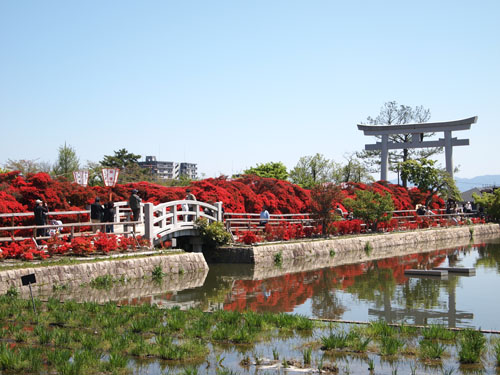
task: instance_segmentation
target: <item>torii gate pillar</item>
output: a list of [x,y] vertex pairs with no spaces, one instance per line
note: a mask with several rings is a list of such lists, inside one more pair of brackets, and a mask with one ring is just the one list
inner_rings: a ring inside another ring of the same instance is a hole
[[[389,150],[398,149],[424,148],[439,147],[445,147],[446,170],[452,178],[454,173],[453,158],[453,147],[469,145],[469,139],[458,139],[452,137],[452,131],[469,130],[472,124],[477,122],[477,116],[466,119],[446,122],[425,123],[398,125],[386,125],[382,126],[376,125],[368,125],[358,124],[358,129],[363,131],[365,135],[377,136],[382,139],[379,143],[365,145],[365,150],[373,151],[376,150],[381,151],[381,180],[387,180],[388,170],[388,160]],[[403,143],[389,142],[390,135],[411,134],[411,141]],[[436,140],[423,141],[423,133],[435,133],[437,132],[444,132],[444,138],[440,138]]]

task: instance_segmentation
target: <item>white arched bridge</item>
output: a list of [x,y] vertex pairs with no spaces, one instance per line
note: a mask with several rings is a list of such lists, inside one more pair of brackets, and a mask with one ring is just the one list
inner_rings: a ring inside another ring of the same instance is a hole
[[159,204],[155,206],[151,203],[146,203],[143,205],[144,219],[143,236],[151,241],[154,245],[166,240],[181,237],[190,237],[192,246],[195,248],[202,244],[197,242],[198,234],[195,224],[196,219],[204,218],[211,222],[223,222],[222,202],[218,202],[212,205],[204,202],[187,200],[178,200]]

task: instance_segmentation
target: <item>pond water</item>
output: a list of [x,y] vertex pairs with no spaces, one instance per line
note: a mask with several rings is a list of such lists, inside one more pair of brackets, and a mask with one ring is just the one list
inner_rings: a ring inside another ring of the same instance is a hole
[[[80,288],[63,292],[60,299],[115,301],[119,304],[153,304],[163,307],[197,307],[207,311],[221,309],[238,311],[277,312],[297,313],[311,317],[352,321],[371,321],[380,320],[418,324],[438,323],[451,327],[470,327],[495,330],[500,330],[500,301],[496,288],[500,288],[500,238],[478,242],[462,242],[457,245],[441,246],[414,254],[406,253],[396,258],[365,254],[357,254],[358,263],[353,264],[334,254],[328,259],[296,261],[278,266],[257,267],[238,264],[211,264],[208,273],[172,275],[160,284],[141,280],[113,286],[112,290],[84,290]],[[276,374],[295,373],[279,365],[269,368],[258,367],[256,362],[271,360],[277,352],[281,362],[284,358],[302,362],[305,348],[313,348],[311,372],[323,363],[338,367],[338,374],[470,374],[500,374],[491,349],[486,352],[480,365],[466,366],[458,365],[455,342],[445,344],[447,354],[443,359],[432,363],[420,360],[415,354],[410,358],[401,354],[394,358],[382,356],[369,349],[363,354],[323,352],[317,343],[332,328],[328,326],[303,336],[277,337],[265,342],[257,342],[250,345],[210,345],[210,354],[201,363],[179,364],[155,360],[148,361],[130,360],[129,367],[134,374],[146,375],[173,374]],[[404,273],[405,269],[420,268],[430,269],[437,266],[475,267],[476,273],[472,276],[456,276],[451,274],[446,278],[407,277]],[[404,347],[417,347],[419,338],[405,340]],[[334,327],[338,330],[348,330],[356,325],[341,324]],[[490,349],[498,338],[495,334],[488,337]],[[251,366],[242,366],[241,360],[250,358]],[[367,371],[370,363],[374,364],[375,372]]]
[[[241,311],[248,309],[255,311],[292,312],[318,318],[366,321],[382,319],[391,322],[405,322],[409,324],[426,324],[437,323],[452,327],[471,327],[500,330],[500,300],[495,290],[500,287],[500,238],[488,242],[464,245],[446,249],[439,249],[426,253],[408,255],[334,267],[321,268],[304,272],[288,273],[286,267],[281,268],[282,275],[265,278],[266,272],[248,265],[226,264],[212,264],[202,286],[165,294],[155,302],[166,305],[195,306],[208,310],[219,308]],[[439,266],[476,267],[475,276],[458,276],[450,273],[447,279],[404,276],[404,270],[414,268],[430,268]],[[268,274],[277,273],[275,269]]]

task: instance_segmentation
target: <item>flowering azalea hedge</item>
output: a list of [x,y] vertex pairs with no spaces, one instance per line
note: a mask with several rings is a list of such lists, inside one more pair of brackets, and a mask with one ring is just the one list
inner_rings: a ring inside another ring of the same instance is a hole
[[83,256],[99,254],[107,254],[113,251],[132,251],[149,246],[149,241],[138,236],[137,241],[132,237],[128,238],[111,234],[99,233],[94,236],[69,238],[66,236],[61,237],[55,236],[46,241],[42,241],[42,245],[45,245],[46,250],[37,247],[35,243],[31,239],[20,242],[13,242],[0,244],[0,259],[19,259],[23,260],[46,259],[58,255],[74,255]]
[[[187,187],[170,187],[144,182],[117,185],[113,188],[97,187],[83,187],[63,179],[52,179],[47,173],[39,173],[22,177],[19,172],[0,173],[0,213],[9,213],[32,212],[37,198],[47,202],[50,211],[76,211],[86,209],[99,196],[102,203],[108,202],[111,191],[113,201],[127,201],[132,189],[137,189],[143,201],[155,204],[184,199]],[[223,177],[193,181],[189,187],[198,200],[206,202],[223,202],[225,212],[258,213],[265,206],[271,214],[309,213],[311,204],[310,191],[286,181],[254,176],[246,176],[233,180]],[[337,204],[345,211],[341,201],[346,198],[355,198],[355,190],[367,190],[391,196],[396,210],[413,210],[417,204],[424,204],[427,194],[415,188],[407,189],[398,185],[381,182],[371,184],[353,183],[342,184],[342,200],[333,203],[332,210]],[[237,237],[245,238],[243,242],[251,243],[263,240],[286,240],[307,237],[321,232],[321,228],[315,228],[292,224],[284,224],[279,226],[266,228],[262,236],[246,234]],[[82,254],[94,251],[100,251],[120,245],[114,243],[112,237],[106,239],[102,237],[92,241],[92,247],[83,239],[75,238],[72,242],[72,252]],[[335,222],[328,229],[328,233],[361,233],[362,226],[359,220],[345,222]],[[34,217],[15,218],[14,225],[34,225]],[[8,245],[0,245],[1,249],[8,248],[7,253],[16,257],[20,254],[30,252],[13,249]],[[444,202],[435,196],[430,207],[436,209],[444,206]],[[0,218],[0,226],[11,226],[12,218]],[[76,218],[65,216],[59,218],[64,222],[75,222]],[[382,224],[389,231],[393,226],[390,222]],[[41,255],[32,250],[33,258]],[[0,236],[8,236],[11,234],[3,232]],[[30,247],[29,242],[19,246]],[[58,251],[63,251],[66,247],[62,246]]]
[[[18,172],[0,173],[0,213],[33,211],[36,199],[47,201],[50,211],[65,210],[84,210],[98,195],[103,203],[107,201],[111,190],[114,201],[127,201],[133,188],[137,189],[143,201],[156,204],[185,198],[187,187],[167,187],[145,182],[117,185],[111,189],[103,187],[83,187],[63,179],[52,179],[47,173],[39,173],[25,177],[20,176]],[[309,212],[310,202],[310,191],[286,181],[254,176],[247,176],[233,180],[223,177],[206,179],[192,182],[190,188],[199,201],[211,202],[222,201],[226,212],[237,212],[258,213],[265,205],[271,214],[303,213]],[[396,210],[413,210],[418,203],[423,204],[427,195],[414,188],[409,189],[384,182],[379,182],[368,185],[359,183],[348,183],[342,185],[343,198],[354,198],[356,190],[370,190],[378,193],[391,194]],[[435,198],[432,202],[431,208],[441,208],[445,203],[439,198]]]

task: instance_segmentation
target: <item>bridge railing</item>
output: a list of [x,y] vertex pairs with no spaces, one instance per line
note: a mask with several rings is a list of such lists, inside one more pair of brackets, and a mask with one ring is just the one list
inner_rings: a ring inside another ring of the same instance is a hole
[[266,224],[274,226],[277,226],[284,223],[295,224],[301,224],[306,227],[313,225],[315,221],[310,213],[296,214],[271,214],[264,225],[261,224],[260,214],[254,213],[224,213],[224,220],[226,225],[226,229],[234,235],[238,232],[245,231],[259,231],[264,229]]
[[205,218],[210,222],[223,220],[222,213],[222,202],[218,202],[213,205],[204,202],[191,200],[179,200],[159,204],[155,206],[151,203],[144,204],[144,237],[154,242],[158,241],[162,238],[180,230],[194,229],[194,222],[200,218]]
[[[447,214],[445,209],[439,209],[425,215],[418,215],[415,210],[399,210],[391,212],[393,215],[391,223],[395,230],[405,230],[410,228],[421,221],[425,221],[430,226],[445,226],[456,225],[468,218],[472,218],[477,216],[477,212],[465,213],[455,213]],[[260,214],[256,213],[224,213],[224,220],[227,228],[236,238],[238,232],[247,232],[245,231],[256,232],[263,231],[266,226],[261,224]],[[318,224],[311,213],[304,213],[302,214],[271,214],[266,224],[273,226],[277,226],[284,223],[295,224],[301,224],[305,227],[310,227]],[[364,223],[361,226],[363,233],[367,229]],[[347,220],[347,214],[346,214],[339,220]]]
[[[138,224],[142,221],[131,221],[132,211],[128,206],[128,202],[114,202],[115,213],[113,222],[101,223],[90,223],[90,210],[66,211],[49,211],[47,215],[48,222],[55,219],[61,220],[62,224],[49,224],[42,226],[33,224],[34,212],[16,213],[4,213],[0,214],[0,242],[5,241],[19,241],[30,238],[45,239],[50,237],[49,235],[43,236],[37,236],[37,229],[53,230],[74,236],[89,235],[98,229],[103,230],[104,225],[111,225],[115,228],[114,233],[126,235],[139,232]],[[95,230],[89,232],[84,229],[90,228]],[[141,205],[141,218],[143,209]]]

